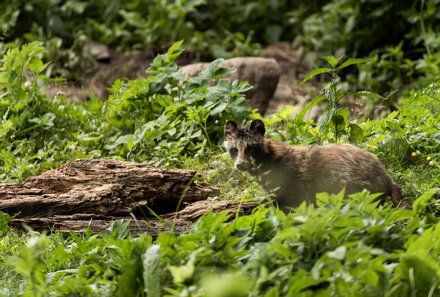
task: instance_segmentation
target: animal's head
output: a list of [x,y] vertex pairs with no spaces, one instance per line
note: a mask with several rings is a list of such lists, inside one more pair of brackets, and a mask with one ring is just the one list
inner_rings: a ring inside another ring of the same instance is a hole
[[260,120],[253,120],[249,126],[245,127],[239,127],[234,121],[229,121],[225,124],[224,129],[225,139],[224,146],[228,151],[231,157],[234,161],[235,168],[239,170],[251,171],[258,168],[260,157],[262,150],[262,145],[264,140],[265,128],[264,123]]

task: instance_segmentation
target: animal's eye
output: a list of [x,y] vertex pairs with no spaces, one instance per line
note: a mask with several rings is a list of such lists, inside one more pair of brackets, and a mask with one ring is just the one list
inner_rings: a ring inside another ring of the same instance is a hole
[[235,147],[233,147],[229,149],[229,153],[232,158],[236,158],[238,154],[238,149]]

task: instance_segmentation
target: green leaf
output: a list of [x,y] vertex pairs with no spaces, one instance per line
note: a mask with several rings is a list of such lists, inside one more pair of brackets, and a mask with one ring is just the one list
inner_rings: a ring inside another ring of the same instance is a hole
[[218,79],[219,78],[223,77],[228,74],[236,72],[236,70],[235,68],[223,67],[219,67],[219,68],[215,70],[214,74],[214,78]]
[[1,211],[0,212],[0,237],[4,236],[9,230],[9,225],[12,219],[12,217],[8,214]]
[[221,102],[221,103],[216,106],[216,107],[212,109],[211,114],[211,116],[214,116],[219,114],[222,113],[225,109],[227,105],[227,103],[225,102]]
[[[407,281],[411,284],[412,290],[417,290],[417,296],[433,296],[429,293],[432,287],[436,288],[440,278],[440,267],[436,259],[431,256],[425,249],[420,249],[416,251],[418,252],[407,253],[401,256],[400,265],[402,270],[402,274],[408,277]],[[415,294],[412,296],[416,296]]]
[[49,127],[53,127],[54,125],[54,123],[53,122],[56,117],[56,115],[52,113],[45,113],[41,119],[41,124],[44,126]]
[[371,62],[375,59],[371,58],[350,58],[348,59],[336,68],[338,71],[351,65],[360,64],[368,62]]
[[169,266],[168,268],[170,272],[173,277],[173,280],[175,284],[182,284],[189,280],[193,277],[195,270],[195,254],[192,254],[186,265],[180,266]]
[[45,69],[47,65],[48,64],[43,64],[42,60],[38,57],[34,57],[36,56],[32,57],[29,63],[29,66],[28,66],[31,71],[35,73],[39,73]]
[[348,125],[348,118],[350,114],[350,113],[347,107],[342,108],[338,108],[331,119],[338,125],[343,125],[344,127]]
[[312,70],[306,74],[306,75],[302,81],[302,84],[308,81],[312,78],[320,74],[326,73],[330,73],[332,70],[329,68],[318,68],[313,70]]
[[334,110],[326,110],[320,117],[317,124],[319,128],[319,131],[323,132],[327,130],[329,126],[330,122],[331,119],[334,113]]
[[296,115],[296,119],[300,119],[302,120],[307,112],[316,105],[322,101],[326,98],[325,95],[319,95],[311,100],[307,105],[303,107],[301,111]]
[[348,132],[350,133],[349,140],[352,143],[358,143],[363,139],[364,135],[364,130],[358,125],[354,123],[350,123],[349,126],[350,131]]
[[167,53],[169,61],[169,62],[173,61],[184,51],[182,47],[183,41],[184,40],[180,40],[171,45],[172,46],[168,49]]
[[333,56],[325,56],[321,58],[323,59],[329,63],[332,67],[333,68],[335,68],[338,63],[339,63],[340,59],[341,58],[337,58]]
[[353,92],[347,93],[354,96],[362,97],[366,97],[377,100],[380,99],[384,99],[384,97],[374,92],[368,91],[356,91],[358,92]]
[[77,139],[83,142],[96,142],[100,140],[104,135],[100,133],[96,132],[92,132],[88,133],[83,133],[77,136]]
[[432,188],[423,193],[420,197],[415,200],[413,204],[413,209],[415,213],[419,213],[422,214],[429,205],[432,204],[436,203],[433,198],[434,194],[438,192],[439,190],[435,188]]
[[151,245],[147,250],[144,255],[143,266],[144,272],[143,270],[144,291],[148,297],[161,297],[161,281],[160,276],[162,272],[161,267],[161,262],[162,260],[160,252],[160,245]]
[[134,139],[135,139],[133,134],[128,134],[118,137],[118,138],[114,143],[110,143],[106,145],[106,148],[111,150],[122,144],[127,145],[127,147],[132,148],[132,147],[134,143]]
[[392,212],[389,217],[389,221],[392,222],[399,222],[407,220],[409,220],[414,217],[414,213],[412,210],[404,209],[399,209]]
[[347,253],[347,248],[345,246],[341,246],[332,251],[328,252],[327,255],[328,256],[333,259],[339,260],[343,260],[345,257],[346,251]]

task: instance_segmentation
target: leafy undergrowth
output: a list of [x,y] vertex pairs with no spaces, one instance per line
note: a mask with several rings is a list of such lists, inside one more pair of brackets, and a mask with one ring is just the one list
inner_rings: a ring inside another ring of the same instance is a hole
[[[117,221],[106,231],[98,235],[72,233],[66,239],[57,234],[43,235],[30,232],[20,236],[13,230],[3,230],[0,247],[3,263],[0,267],[0,294],[7,296],[206,296],[214,297],[239,296],[438,296],[440,276],[440,249],[437,243],[440,239],[440,220],[425,210],[434,192],[430,191],[416,201],[413,210],[393,209],[387,204],[379,206],[374,200],[377,196],[359,192],[344,201],[343,195],[320,195],[316,207],[304,204],[287,215],[273,207],[261,206],[250,215],[231,218],[225,213],[204,215],[186,234],[177,235],[172,232],[163,232],[155,240],[146,234],[132,239],[127,233],[125,223]],[[7,218],[2,218],[2,227],[8,223]]]
[[221,199],[260,199],[266,196],[250,178],[233,170],[229,159],[220,148],[224,121],[229,119],[241,122],[251,118],[262,118],[273,138],[293,144],[308,144],[332,141],[351,142],[373,152],[383,161],[409,201],[414,202],[412,211],[391,208],[388,204],[378,206],[373,197],[363,192],[343,201],[341,195],[321,195],[317,206],[302,205],[287,215],[272,207],[261,206],[250,215],[229,219],[225,213],[204,215],[185,235],[166,232],[153,239],[149,236],[130,237],[123,222],[116,221],[110,229],[98,235],[72,233],[66,239],[58,234],[45,235],[31,231],[21,232],[9,228],[10,216],[0,212],[0,295],[11,296],[296,296],[440,296],[439,279],[440,236],[438,194],[440,171],[438,160],[440,153],[440,83],[435,83],[402,98],[399,110],[379,119],[349,121],[349,112],[337,103],[342,94],[337,76],[323,90],[326,100],[334,103],[327,116],[328,122],[312,123],[299,116],[292,118],[293,107],[286,107],[274,114],[263,118],[249,107],[242,94],[250,86],[245,83],[222,80],[222,76],[232,70],[218,67],[221,60],[214,61],[206,71],[186,81],[174,60],[182,51],[180,42],[172,46],[166,54],[159,55],[147,70],[151,74],[146,78],[126,81],[120,80],[112,84],[110,99],[104,103],[97,97],[81,105],[72,103],[61,94],[56,98],[50,98],[43,91],[47,77],[40,72],[47,66],[40,58],[44,49],[40,43],[31,43],[20,47],[11,47],[0,63],[0,182],[16,182],[76,158],[113,158],[143,162],[164,167],[183,167],[197,169],[199,178],[221,188]]

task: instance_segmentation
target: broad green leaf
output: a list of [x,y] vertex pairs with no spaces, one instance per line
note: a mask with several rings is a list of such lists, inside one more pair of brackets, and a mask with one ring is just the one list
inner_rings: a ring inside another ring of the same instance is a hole
[[202,278],[202,289],[205,294],[207,294],[203,296],[216,297],[240,297],[249,296],[248,294],[252,287],[252,282],[244,273],[240,272],[227,272],[225,273],[205,273]]
[[218,79],[219,78],[223,77],[228,74],[236,72],[236,70],[235,68],[225,67],[219,67],[219,68],[215,70],[214,74],[214,78]]
[[326,110],[319,118],[317,124],[319,128],[319,131],[323,132],[327,130],[334,113],[334,110]]
[[339,260],[343,260],[345,257],[346,251],[347,253],[347,248],[345,246],[341,246],[332,251],[328,252],[327,255],[328,256],[333,259]]
[[392,222],[400,222],[405,220],[409,220],[414,217],[414,213],[412,210],[404,209],[399,209],[392,212],[389,217],[389,221]]
[[301,110],[296,116],[297,119],[301,119],[302,120],[307,112],[316,105],[322,101],[326,98],[325,95],[319,95],[311,100],[308,104],[301,109]]
[[0,127],[0,137],[2,137],[8,133],[11,129],[13,126],[13,122],[10,120],[6,120],[8,121],[3,121]]
[[214,109],[211,110],[211,116],[214,116],[219,114],[222,113],[225,109],[227,105],[227,103],[225,102],[221,102],[221,103],[217,105]]
[[247,91],[252,89],[253,87],[253,86],[246,82],[239,82],[238,80],[234,80],[232,84],[232,86],[235,92],[239,93],[243,93]]
[[339,125],[341,125],[341,123],[344,127],[348,125],[348,118],[350,114],[349,109],[345,107],[343,108],[338,108],[334,114],[332,120],[338,124]]
[[[411,283],[414,290],[417,288],[418,296],[437,296],[429,294],[433,287],[437,287],[438,283],[440,280],[440,267],[438,263],[437,259],[431,256],[426,249],[419,248],[416,252],[403,254],[401,257],[400,266],[402,270],[401,274],[402,273],[405,277],[405,281]],[[436,239],[439,240],[438,236]]]
[[335,68],[338,63],[339,63],[340,59],[341,58],[337,58],[333,56],[325,56],[321,58],[323,59],[329,63],[332,67],[333,68]]
[[5,87],[6,85],[9,81],[10,76],[9,73],[1,71],[0,74],[0,86]]
[[168,50],[169,53],[173,53],[178,51],[181,50],[182,45],[184,41],[183,40],[179,40],[172,44]]
[[332,70],[329,68],[318,68],[313,70],[312,70],[306,74],[306,75],[302,81],[302,84],[308,81],[312,78],[320,74],[326,73],[330,73]]
[[29,63],[29,66],[28,66],[31,71],[35,73],[39,73],[45,69],[47,65],[48,64],[43,64],[42,60],[40,58],[36,57],[32,57]]
[[180,40],[171,45],[167,52],[168,60],[168,62],[173,61],[184,51],[182,47],[183,41],[184,40]]
[[425,192],[418,198],[414,201],[413,205],[413,209],[415,213],[423,213],[430,203],[435,203],[433,197],[436,192],[438,192],[438,189],[434,188],[432,189],[430,189]]
[[122,144],[124,144],[128,146],[128,147],[132,147],[132,146],[134,143],[134,135],[132,134],[127,134],[119,137],[118,138],[114,143],[110,143],[106,145],[106,148],[109,149],[113,149]]
[[160,277],[162,273],[161,264],[162,261],[160,245],[154,245],[150,246],[145,253],[143,258],[143,271],[144,291],[148,297],[161,297],[161,279]]
[[53,122],[56,117],[56,115],[52,113],[45,113],[41,119],[41,123],[43,126],[52,127],[54,126],[54,124]]
[[41,124],[41,118],[37,117],[33,117],[35,118],[32,118],[28,120],[30,123]]
[[[292,115],[295,111],[296,107],[292,105],[283,105],[285,106],[281,106],[278,111],[279,117],[280,118],[286,121],[288,121],[291,117]],[[301,111],[302,113],[302,110]]]
[[372,62],[373,60],[373,58],[350,58],[348,59],[336,68],[338,71],[351,65],[361,64],[363,63]]
[[265,297],[279,297],[280,295],[279,289],[278,286],[274,286],[268,290],[264,296]]
[[191,279],[192,279],[195,271],[195,254],[192,254],[186,265],[180,266],[168,266],[168,268],[170,272],[173,277],[173,280],[175,284],[182,284]]

